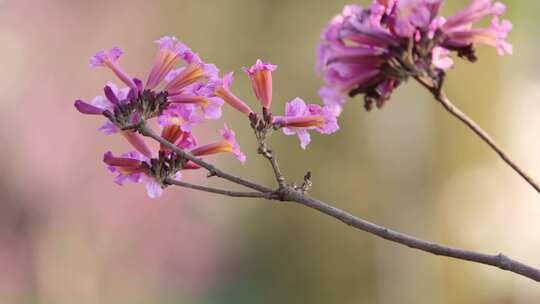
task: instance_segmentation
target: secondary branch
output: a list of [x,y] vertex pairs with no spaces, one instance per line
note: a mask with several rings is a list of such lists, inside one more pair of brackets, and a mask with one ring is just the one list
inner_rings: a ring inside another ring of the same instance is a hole
[[540,184],[535,180],[521,167],[500,147],[490,135],[486,132],[474,121],[452,103],[445,94],[440,86],[436,86],[421,78],[417,77],[416,79],[419,83],[430,91],[438,102],[453,116],[462,122],[477,135],[492,149],[500,156],[502,160],[512,168],[516,172],[540,194]]

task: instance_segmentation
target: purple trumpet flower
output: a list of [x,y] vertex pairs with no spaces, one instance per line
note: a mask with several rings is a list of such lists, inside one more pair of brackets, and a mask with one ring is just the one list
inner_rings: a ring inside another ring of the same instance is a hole
[[[499,2],[494,3],[490,0],[473,0],[469,6],[452,16],[445,18],[438,15],[444,0],[375,0],[367,9],[356,5],[345,6],[342,13],[333,18],[324,31],[317,49],[318,68],[326,83],[319,93],[325,102],[336,113],[340,113],[347,96],[364,95],[366,109],[371,109],[374,103],[379,108],[383,106],[397,87],[407,79],[419,75],[428,75],[437,83],[444,75],[445,71],[453,67],[453,59],[449,56],[454,52],[460,57],[475,61],[476,57],[474,48],[478,43],[495,47],[501,55],[512,53],[512,46],[505,40],[513,26],[508,20],[500,21],[500,17],[505,11],[505,6]],[[474,24],[488,17],[492,18],[491,26],[483,28],[474,28]]]

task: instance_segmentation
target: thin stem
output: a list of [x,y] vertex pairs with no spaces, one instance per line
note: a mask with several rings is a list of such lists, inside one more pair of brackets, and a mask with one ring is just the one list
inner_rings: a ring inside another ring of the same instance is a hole
[[285,184],[285,179],[280,169],[278,164],[277,157],[272,151],[271,153],[272,155],[270,159],[269,157],[269,160],[273,169],[276,179],[280,187],[283,187]]
[[217,194],[230,197],[241,198],[252,198],[271,199],[273,192],[268,193],[254,192],[238,192],[226,190],[219,189],[215,188],[196,185],[180,181],[168,178],[164,181],[168,185],[172,185],[191,189],[203,192]]
[[477,135],[502,158],[502,160],[512,168],[516,172],[540,194],[540,184],[536,181],[521,167],[497,144],[491,136],[487,133],[474,121],[452,103],[441,89],[432,85],[420,78],[416,78],[418,82],[428,89],[433,94],[435,98],[450,114],[458,119],[462,122]]
[[182,157],[204,168],[208,171],[211,176],[216,176],[237,184],[247,187],[260,192],[271,192],[272,189],[252,182],[236,176],[227,173],[217,168],[213,165],[208,163],[201,159],[194,156],[190,153],[182,149],[171,143],[157,134],[150,128],[145,124],[141,124],[143,125],[138,126],[138,131],[144,136],[152,138],[161,144],[170,149],[177,154]]
[[282,173],[277,160],[277,157],[273,151],[269,150],[265,142],[261,142],[259,149],[259,154],[263,155],[270,163],[272,167],[275,178],[280,188],[285,186],[286,185],[286,181],[284,176]]
[[278,184],[280,188],[285,187],[286,183],[286,179],[282,173],[278,163],[277,158],[273,151],[268,148],[267,141],[269,137],[276,129],[276,125],[274,121],[273,115],[269,111],[269,110],[263,107],[262,114],[262,120],[256,114],[250,115],[251,126],[253,130],[258,143],[258,153],[267,159],[271,164],[275,179]]

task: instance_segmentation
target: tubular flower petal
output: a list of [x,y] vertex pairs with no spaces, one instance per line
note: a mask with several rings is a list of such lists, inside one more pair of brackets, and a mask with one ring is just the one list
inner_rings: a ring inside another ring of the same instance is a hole
[[195,136],[190,132],[183,132],[182,135],[178,141],[177,140],[176,146],[182,149],[191,149],[197,146],[197,140]]
[[[152,198],[156,198],[162,195],[163,191],[162,187],[150,174],[150,161],[138,152],[132,152],[126,153],[119,157],[115,157],[110,151],[104,154],[103,160],[107,166],[108,170],[112,173],[118,173],[114,180],[116,184],[122,185],[127,181],[137,183],[144,183],[149,197]],[[182,174],[176,174],[175,178],[180,178]]]
[[238,160],[242,163],[245,163],[247,157],[242,152],[236,138],[235,132],[226,125],[220,132],[224,140],[217,142],[213,143],[202,146],[196,148],[191,151],[193,155],[198,156],[210,155],[220,153],[226,152],[233,153]]
[[75,107],[80,113],[90,115],[102,115],[105,110],[101,108],[85,102],[81,100],[76,100],[74,104]]
[[160,115],[159,120],[160,125],[164,127],[170,125],[176,125],[180,126],[181,130],[185,132],[190,132],[195,125],[202,123],[203,119],[196,114],[196,109],[195,105],[191,104],[174,104],[164,111],[162,115]]
[[189,49],[185,45],[177,41],[175,37],[164,36],[156,41],[159,47],[154,64],[148,77],[145,89],[155,89],[180,60],[182,55]]
[[286,104],[285,116],[274,116],[274,122],[283,128],[284,135],[296,135],[300,138],[301,147],[305,149],[311,140],[308,130],[314,130],[321,134],[331,134],[337,132],[339,128],[337,121],[337,116],[334,110],[327,106],[322,107],[319,105],[314,104],[306,105],[302,99],[297,98]]
[[[175,125],[167,125],[169,126],[165,126],[162,130],[161,137],[173,144],[176,145],[177,141],[183,136],[183,132],[180,127],[181,126]],[[170,152],[170,149],[165,146],[166,145],[161,144],[160,147],[160,151],[163,151]]]
[[98,130],[100,131],[107,135],[111,135],[116,133],[119,131],[118,127],[111,122],[110,121],[106,121]]
[[244,70],[249,76],[251,80],[253,90],[257,98],[263,107],[269,109],[271,105],[272,99],[272,72],[276,70],[277,66],[269,63],[265,63],[258,59],[255,64],[249,68],[244,68]]
[[246,103],[231,92],[230,87],[234,78],[232,71],[231,73],[224,75],[223,79],[214,81],[211,86],[215,95],[231,106],[235,109],[249,116],[253,111]]
[[148,158],[152,158],[152,153],[150,149],[142,138],[141,136],[136,133],[124,131],[120,132],[124,137],[135,149]]
[[115,179],[115,182],[120,185],[123,185],[125,181],[131,181],[137,183],[142,181],[144,176],[148,173],[148,169],[146,162],[147,159],[141,154],[137,152],[131,152],[123,154],[121,157],[115,157],[112,152],[108,152],[104,154],[103,160],[107,166],[108,170],[112,173],[118,173],[118,175]]
[[168,99],[169,102],[179,104],[194,104],[200,107],[206,119],[219,119],[222,115],[222,111],[221,109],[224,102],[221,98],[213,96],[207,92],[206,87],[192,91],[192,94],[183,94],[171,96]]
[[[161,136],[168,141],[173,144],[180,148],[185,149],[193,148],[197,145],[197,141],[191,132],[184,132],[179,125],[170,124],[163,128]],[[161,144],[160,149],[162,151],[171,152],[169,148],[168,148]]]
[[197,62],[190,63],[187,67],[175,70],[173,70],[166,76],[165,80],[168,82],[164,89],[169,95],[173,95],[180,94],[185,89],[189,86],[196,83],[215,79],[217,76],[218,70],[215,65],[196,61]]
[[110,69],[116,76],[130,88],[137,89],[137,86],[134,81],[118,64],[118,60],[124,52],[119,48],[115,47],[108,51],[100,51],[90,59],[90,67],[106,67]]
[[483,44],[495,47],[498,51],[499,55],[512,54],[512,45],[507,42],[506,39],[512,28],[511,22],[507,20],[500,21],[498,17],[493,17],[490,28],[460,29],[455,29],[448,33],[448,39],[446,42],[447,47],[457,49],[467,48],[472,44]]
[[[114,112],[115,105],[107,98],[101,96],[97,96],[89,103],[79,100],[75,101],[75,106],[78,111],[84,114],[93,115],[103,115],[107,111]],[[98,130],[106,134],[106,135],[110,135],[118,132],[118,127],[113,123],[107,120]],[[116,99],[122,96],[116,91],[117,96],[113,99],[118,100]],[[116,90],[115,85],[112,90]]]
[[443,28],[446,30],[451,30],[452,28],[456,28],[470,25],[471,24],[480,21],[484,18],[490,16],[500,16],[505,13],[506,9],[505,5],[499,2],[493,4],[491,0],[473,0],[469,6],[452,16],[447,18],[445,24]]

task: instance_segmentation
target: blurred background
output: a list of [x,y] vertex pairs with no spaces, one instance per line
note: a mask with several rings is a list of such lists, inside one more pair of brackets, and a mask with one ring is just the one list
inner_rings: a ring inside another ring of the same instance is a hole
[[[152,41],[164,35],[175,35],[224,71],[236,71],[235,93],[253,101],[249,82],[240,69],[262,58],[280,66],[274,77],[275,112],[280,112],[284,103],[298,96],[310,102],[320,102],[317,92],[321,82],[314,72],[316,46],[321,29],[348,1],[262,0],[164,0],[158,1],[0,0],[0,116],[2,173],[0,180],[0,303],[376,303],[380,304],[411,303],[540,304],[540,285],[494,268],[428,255],[372,237],[301,206],[253,200],[232,200],[182,189],[169,189],[161,200],[148,200],[141,185],[116,186],[100,160],[107,149],[119,154],[130,147],[120,138],[95,132],[103,120],[77,114],[72,105],[75,98],[92,99],[113,76],[109,71],[88,69],[88,58],[100,49],[119,46],[127,52],[121,63],[131,74],[145,78],[156,53]],[[466,128],[450,116],[426,93],[412,82],[400,89],[383,110],[365,114],[360,98],[349,102],[340,122],[343,129],[334,136],[316,136],[306,152],[301,150],[295,137],[276,136],[272,142],[289,179],[300,180],[307,169],[314,173],[313,195],[371,221],[435,242],[490,253],[502,252],[540,268],[540,197]],[[537,15],[540,1],[505,1],[515,28],[510,38],[515,48],[515,56],[499,58],[493,49],[480,47],[478,64],[459,63],[448,79],[447,90],[451,99],[499,141],[535,178],[540,178],[540,73]],[[268,164],[256,158],[254,141],[241,116],[228,108],[224,113],[248,155],[247,166],[240,166],[228,156],[215,157],[216,164],[269,185],[273,182]],[[449,15],[469,1],[448,1],[444,14]],[[217,137],[217,125],[201,131],[209,142]],[[205,182],[201,177],[185,175],[186,180]]]

